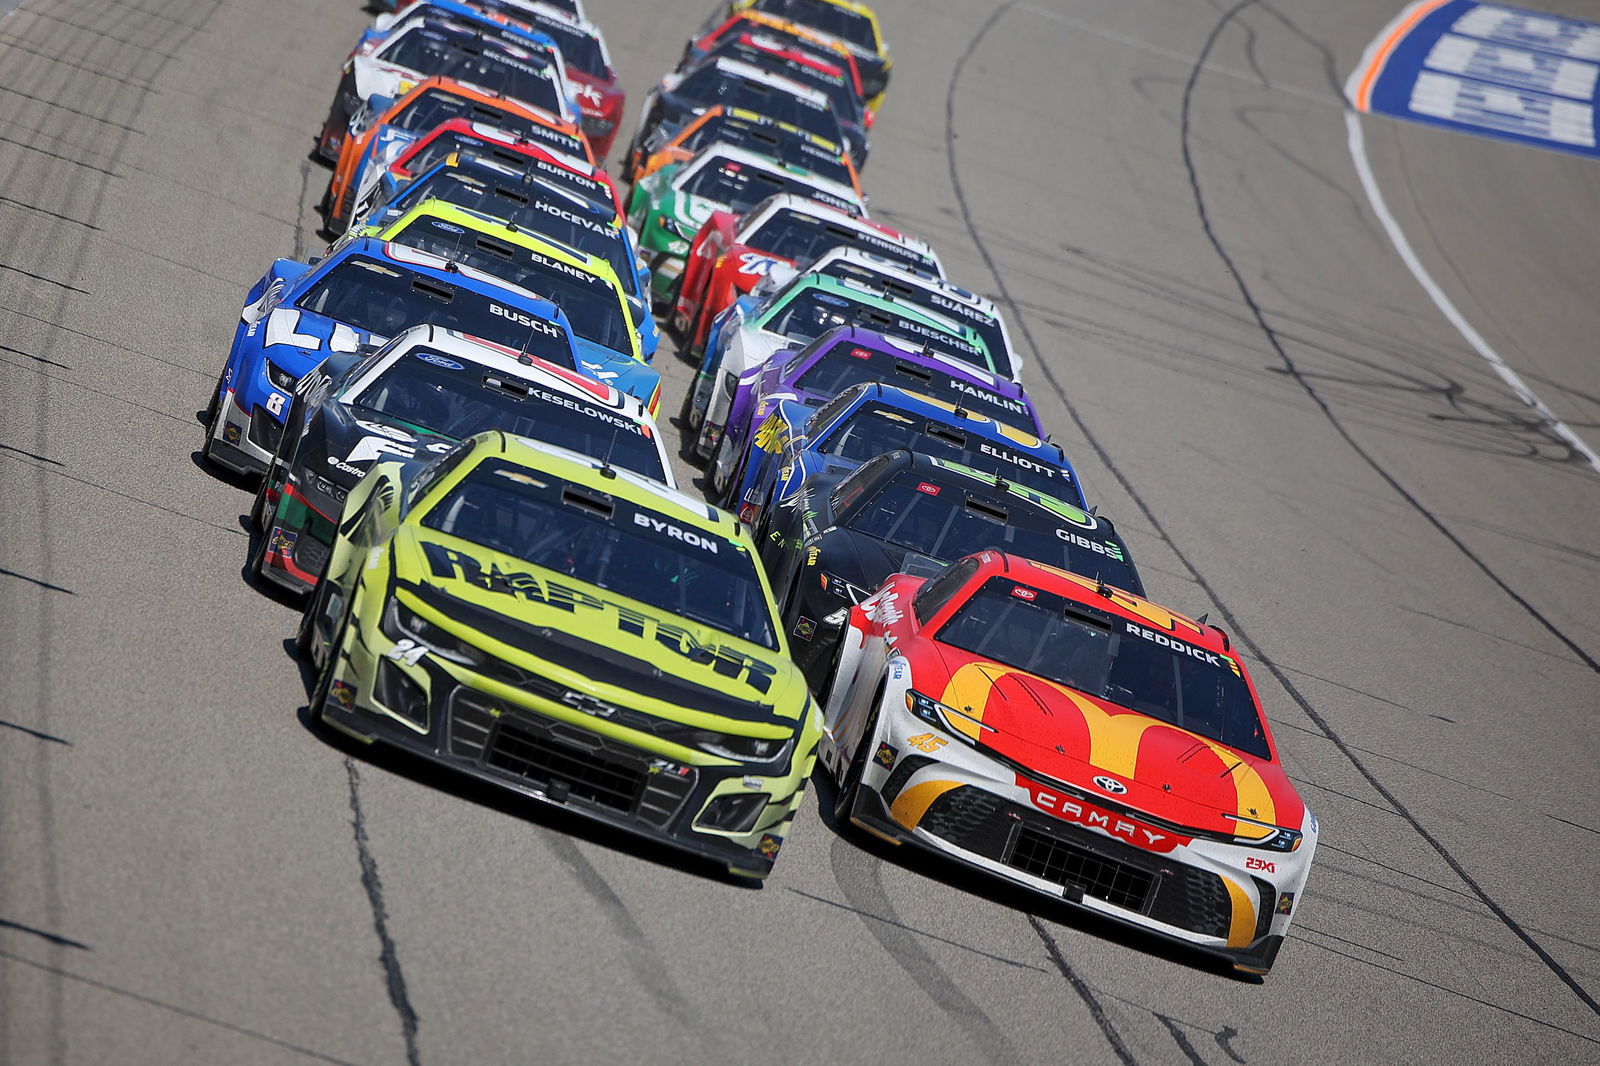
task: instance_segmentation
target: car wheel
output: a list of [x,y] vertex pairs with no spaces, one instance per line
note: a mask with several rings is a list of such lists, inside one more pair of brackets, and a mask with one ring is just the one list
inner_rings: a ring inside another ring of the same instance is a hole
[[226,364],[211,392],[206,409],[206,424],[209,431],[213,427],[221,409],[220,397],[224,388],[227,370]]
[[735,470],[719,485],[717,479],[717,472],[720,468],[724,452],[731,447],[732,435],[725,432],[709,463],[708,473],[714,499],[718,501],[718,505],[724,508],[729,508],[733,506],[732,494],[736,492],[737,488],[743,477],[745,464],[743,460],[735,465]]
[[314,661],[313,655],[316,630],[313,620],[325,610],[332,583],[325,576],[318,583],[308,602],[295,635],[295,647],[299,656],[306,661]]
[[[275,468],[270,463],[267,472],[262,476],[249,516],[249,522],[255,529],[264,531],[268,529],[268,520],[266,495]],[[277,508],[273,507],[274,516]]]
[[339,647],[345,637],[349,624],[348,613],[336,631],[328,659],[318,673],[317,680],[308,703],[308,715],[313,724],[321,723],[334,676],[336,656],[333,650]]
[[870,742],[875,733],[878,713],[876,696],[875,705],[864,727],[861,740],[838,784],[835,797],[834,814],[837,829],[845,831],[851,824],[851,816],[869,754]]

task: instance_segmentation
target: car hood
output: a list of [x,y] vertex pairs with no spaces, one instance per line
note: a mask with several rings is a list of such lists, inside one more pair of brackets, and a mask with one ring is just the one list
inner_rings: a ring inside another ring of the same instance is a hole
[[1157,819],[1214,834],[1234,835],[1240,827],[1230,814],[1298,829],[1304,820],[1305,806],[1278,764],[1246,754],[1183,729],[1027,673],[924,638],[906,649],[912,666],[913,688],[980,721],[989,729],[971,728],[978,744],[1018,767],[1072,787],[1104,804],[1140,810]]
[[792,728],[802,722],[809,699],[801,673],[781,651],[766,649],[621,595],[477,545],[407,523],[392,539],[396,579],[408,594],[448,619],[447,629],[504,661],[503,673],[528,675],[697,726],[747,733],[750,727],[781,725]]

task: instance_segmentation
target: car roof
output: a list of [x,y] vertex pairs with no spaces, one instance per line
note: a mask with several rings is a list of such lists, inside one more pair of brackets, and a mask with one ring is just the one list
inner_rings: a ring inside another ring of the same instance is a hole
[[419,270],[448,282],[467,280],[482,288],[510,294],[520,298],[533,311],[548,320],[566,322],[565,316],[556,304],[539,294],[467,265],[458,265],[452,270],[446,260],[430,253],[373,236],[354,237],[336,251],[341,260],[357,253],[378,260],[387,260],[409,269]]
[[[616,272],[605,259],[569,247],[544,236],[519,227],[513,230],[498,218],[460,207],[438,198],[428,197],[411,206],[405,213],[384,225],[384,230],[388,231],[419,218],[434,218],[466,227],[541,254],[553,255],[570,261],[570,265],[610,281],[620,290]],[[472,269],[463,265],[462,270]]]
[[705,68],[714,67],[724,73],[783,90],[825,109],[829,108],[828,98],[819,90],[790,78],[745,61],[722,56],[710,56],[693,64],[690,69],[683,72],[684,77]]
[[921,239],[898,231],[865,215],[854,215],[827,204],[793,193],[776,193],[754,207],[745,217],[743,224],[748,224],[769,212],[785,209],[819,216],[826,215],[830,220],[868,230],[930,257],[937,263],[938,258],[931,245]]
[[[771,173],[784,175],[805,181],[815,186],[819,191],[862,206],[864,212],[865,206],[860,195],[850,186],[819,175],[807,169],[783,162],[744,148],[718,141],[701,147],[693,157],[679,165],[678,173],[672,178],[672,184],[676,187],[691,174],[696,173],[717,156]],[[839,211],[846,217],[850,217],[849,212]]]
[[1010,445],[1048,458],[1054,463],[1066,464],[1066,458],[1059,446],[1019,428],[995,421],[987,416],[967,411],[964,417],[957,415],[958,406],[943,400],[878,382],[864,382],[851,386],[846,392],[858,389],[858,394],[848,406],[853,411],[868,402],[878,401],[900,410],[938,417],[964,429],[970,427],[981,435],[1004,438]]

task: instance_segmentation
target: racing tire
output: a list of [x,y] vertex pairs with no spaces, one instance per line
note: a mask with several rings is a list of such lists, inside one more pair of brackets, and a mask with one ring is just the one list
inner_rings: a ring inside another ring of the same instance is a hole
[[308,598],[307,605],[295,634],[294,643],[297,654],[305,661],[313,661],[313,642],[315,638],[315,627],[311,620],[318,616],[325,607],[331,583],[325,578],[318,581],[316,588]]
[[742,460],[737,464],[734,471],[723,484],[718,485],[716,472],[720,467],[720,460],[724,450],[730,447],[731,435],[725,431],[717,449],[708,460],[707,471],[707,479],[717,506],[727,509],[732,505],[732,495],[743,478],[746,461]]
[[870,741],[875,734],[879,711],[877,705],[881,700],[881,692],[874,697],[874,707],[863,729],[861,741],[842,777],[838,780],[834,803],[834,816],[836,829],[842,832],[849,830],[852,825],[852,814],[869,754]]
[[221,396],[225,383],[227,370],[226,363],[211,391],[206,409],[205,423],[209,432],[213,428],[221,409]]
[[321,726],[324,721],[323,713],[331,690],[336,656],[333,650],[339,647],[344,641],[350,622],[349,615],[347,614],[336,631],[334,640],[330,645],[330,654],[328,660],[318,672],[317,679],[308,702],[308,717],[313,726]]
[[[268,530],[268,519],[266,499],[267,488],[271,480],[274,467],[270,463],[267,472],[262,475],[249,515],[249,523],[255,530],[264,531]],[[275,515],[276,508],[272,510]]]

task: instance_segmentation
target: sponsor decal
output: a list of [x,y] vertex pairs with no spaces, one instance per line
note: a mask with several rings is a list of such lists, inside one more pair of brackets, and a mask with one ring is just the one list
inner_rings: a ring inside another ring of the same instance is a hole
[[1276,907],[1276,912],[1278,915],[1287,916],[1291,915],[1294,905],[1295,893],[1286,892],[1279,895]]
[[224,426],[223,433],[223,438],[226,443],[236,445],[241,441],[241,430],[239,426],[235,424],[230,423]]
[[1092,779],[1094,784],[1105,792],[1115,795],[1121,795],[1127,792],[1127,786],[1114,778],[1102,775],[1097,775]]
[[663,759],[657,758],[652,760],[646,771],[651,774],[664,774],[677,777],[687,777],[692,772],[691,767]]
[[431,220],[431,224],[434,228],[458,235],[467,233],[466,229],[451,223],[439,220]]
[[492,301],[489,304],[490,313],[553,338],[562,340],[566,339],[564,331],[558,326],[546,320],[533,317],[516,310],[504,307]]
[[298,532],[287,531],[280,525],[276,525],[272,528],[269,538],[269,551],[280,555],[291,556],[298,537]]
[[1053,478],[1061,476],[1061,471],[1055,467],[1012,451],[987,441],[982,441],[979,445],[980,453],[994,457],[1024,469],[1045,474]]
[[335,680],[331,686],[329,696],[339,707],[350,710],[355,704],[355,691],[353,687],[342,680]]
[[820,557],[820,547],[812,546],[807,548],[806,566],[815,566]]
[[537,209],[545,212],[577,226],[587,229],[592,232],[610,235],[615,232],[615,228],[609,225],[601,223],[566,209],[557,204],[542,200],[535,200],[532,205]]
[[496,563],[486,569],[479,560],[464,552],[427,541],[423,549],[434,577],[457,579],[478,588],[515,597],[573,614],[580,610],[614,616],[616,630],[644,640],[652,640],[670,652],[726,678],[742,680],[745,685],[763,694],[771,689],[778,668],[725,645],[703,645],[690,629],[600,598],[587,591],[520,571],[503,571]]
[[887,770],[893,768],[898,756],[898,750],[886,742],[881,742],[875,755],[875,761]]
[[1125,631],[1179,653],[1221,669],[1226,664],[1231,665],[1231,661],[1216,654],[1134,624],[1125,622]]
[[1037,591],[1031,588],[1024,586],[1014,586],[1012,590],[1012,595],[1017,598],[1030,602],[1036,601],[1037,596]]
[[800,616],[793,630],[793,635],[800,639],[808,642],[813,638],[815,630],[815,620]]
[[771,834],[763,834],[758,845],[758,851],[770,860],[775,860],[782,845],[782,838]]
[[1125,559],[1121,547],[1115,544],[1098,542],[1069,530],[1057,528],[1053,531],[1057,538],[1085,549],[1121,561]]
[[947,386],[955,391],[974,397],[992,405],[1019,414],[1027,413],[1027,408],[1021,401],[986,390],[956,379],[950,379]]
[[813,298],[818,302],[839,307],[850,307],[852,303],[848,300],[829,293],[818,291],[813,291]]
[[635,512],[634,523],[639,526],[653,530],[658,533],[663,533],[670,538],[715,554],[719,552],[717,541],[697,531],[682,528],[672,523],[642,512]]
[[738,266],[738,272],[743,275],[751,277],[762,278],[770,274],[777,261],[772,257],[756,252],[744,252],[739,255]]
[[464,369],[464,364],[437,354],[425,352],[426,353],[416,353],[416,357],[422,361],[431,365],[445,369],[456,371]]
[[1246,858],[1246,868],[1250,870],[1256,870],[1268,873],[1275,873],[1275,861],[1266,860],[1253,856]]
[[920,751],[930,754],[935,753],[948,744],[948,740],[944,738],[931,733],[924,733],[906,738],[906,743]]
[[921,482],[916,487],[917,492],[933,496],[938,496],[941,491],[941,487],[931,483]]
[[849,354],[854,358],[870,360],[874,354],[872,351],[857,347],[851,349]]
[[1064,820],[1087,828],[1098,829],[1115,838],[1125,840],[1147,850],[1162,852],[1169,852],[1179,845],[1189,843],[1189,838],[1153,829],[1127,816],[1106,812],[1090,804],[1052,788],[1037,784],[1019,774],[1016,780],[1018,786],[1028,791],[1030,799],[1035,807]]

